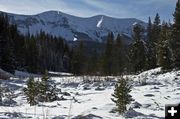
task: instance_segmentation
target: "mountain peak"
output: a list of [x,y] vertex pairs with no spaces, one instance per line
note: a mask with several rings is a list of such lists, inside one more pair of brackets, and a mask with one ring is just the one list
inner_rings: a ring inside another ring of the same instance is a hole
[[109,32],[114,32],[116,38],[117,34],[127,34],[131,36],[132,35],[132,31],[133,25],[135,22],[140,23],[146,26],[146,23],[137,19],[133,18],[124,18],[122,19],[118,18],[114,18],[103,15],[99,15],[85,18],[73,16],[62,12],[60,11],[55,11],[51,10],[53,11],[48,11],[34,15],[24,15],[8,14],[10,18],[10,21],[17,24],[18,29],[22,34],[26,34],[29,33],[33,35],[34,35],[42,31],[57,37],[62,37],[69,41],[73,41],[75,37],[79,40],[85,40],[102,41],[106,38]]

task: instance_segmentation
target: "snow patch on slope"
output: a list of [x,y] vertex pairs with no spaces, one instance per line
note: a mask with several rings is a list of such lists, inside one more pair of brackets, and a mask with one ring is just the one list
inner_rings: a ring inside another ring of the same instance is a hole
[[75,36],[73,40],[73,41],[77,41],[78,40]]
[[100,20],[98,22],[96,26],[99,28],[100,28],[103,21],[103,15]]

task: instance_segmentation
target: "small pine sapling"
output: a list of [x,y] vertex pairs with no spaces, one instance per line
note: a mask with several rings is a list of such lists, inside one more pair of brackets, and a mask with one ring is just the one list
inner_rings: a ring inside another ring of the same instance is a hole
[[24,88],[24,92],[27,98],[28,103],[32,106],[37,104],[37,100],[36,100],[38,92],[38,90],[37,92],[38,87],[36,83],[37,82],[35,82],[33,77],[32,77],[28,80],[27,84],[27,88]]
[[127,78],[123,78],[122,76],[122,78],[118,80],[117,84],[115,86],[114,94],[111,95],[113,96],[112,100],[116,105],[117,106],[115,110],[117,112],[121,115],[125,113],[126,110],[127,112],[127,104],[131,104],[130,103],[132,100],[132,98],[130,94],[129,93],[131,92],[131,88],[132,86],[130,84],[130,80]]

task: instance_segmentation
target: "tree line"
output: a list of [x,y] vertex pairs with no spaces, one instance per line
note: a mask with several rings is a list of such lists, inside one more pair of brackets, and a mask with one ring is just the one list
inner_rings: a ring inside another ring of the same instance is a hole
[[57,71],[69,71],[69,67],[70,62],[69,57],[70,56],[69,47],[63,38],[60,38],[54,37],[43,32],[41,32],[38,34],[34,36],[29,34],[25,36],[19,33],[17,29],[17,26],[13,24],[10,24],[8,18],[6,14],[1,14],[0,17],[0,67],[4,70],[9,72],[14,73],[15,70],[28,71],[26,72],[36,73],[40,74],[45,72],[46,70]]
[[123,38],[120,33],[116,38],[113,33],[109,33],[103,47],[100,52],[99,47],[93,48],[93,53],[87,53],[86,48],[83,41],[79,41],[78,45],[70,47],[66,41],[62,38],[58,37],[54,37],[43,32],[36,35],[29,35],[24,36],[18,32],[16,25],[10,24],[7,15],[3,14],[0,15],[0,67],[6,71],[13,73],[15,69],[25,71],[36,73],[41,73],[45,71],[45,70],[71,72],[77,75],[119,75],[127,73],[135,73],[154,68],[158,67],[162,67],[163,71],[174,69],[180,69],[180,3],[177,2],[175,11],[173,15],[174,19],[174,23],[166,22],[165,21],[161,22],[159,14],[156,14],[155,18],[153,22],[151,22],[151,18],[149,18],[147,28],[138,23],[134,24],[132,39],[134,39],[130,45],[126,46]]
[[180,69],[180,4],[178,0],[175,11],[173,15],[174,19],[174,23],[167,22],[163,21],[161,22],[159,14],[157,13],[152,24],[151,19],[149,16],[147,28],[138,23],[134,24],[133,33],[132,39],[133,39],[132,43],[126,47],[123,37],[119,34],[115,39],[113,32],[108,34],[103,52],[97,53],[98,49],[94,49],[94,53],[89,56],[85,55],[83,44],[84,43],[80,42],[79,47],[77,47],[74,53],[72,66],[73,70],[72,69],[73,73],[77,74],[107,75],[121,75],[125,73],[136,73],[151,69],[158,67],[161,67],[163,71],[166,71],[174,69]]

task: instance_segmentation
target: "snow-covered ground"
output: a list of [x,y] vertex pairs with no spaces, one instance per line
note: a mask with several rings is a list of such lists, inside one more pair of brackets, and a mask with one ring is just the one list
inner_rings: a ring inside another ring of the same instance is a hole
[[115,119],[132,118],[139,119],[143,118],[154,119],[163,119],[165,114],[165,104],[175,104],[180,103],[180,71],[174,71],[162,74],[160,73],[160,68],[144,72],[138,75],[129,76],[133,81],[133,86],[131,94],[134,100],[129,106],[128,104],[129,110],[125,115],[121,116],[111,110],[115,108],[115,104],[111,100],[114,86],[118,77],[75,77],[71,76],[61,77],[52,77],[52,81],[57,84],[57,88],[62,89],[59,92],[58,96],[61,97],[61,100],[52,102],[44,103],[40,103],[35,106],[31,106],[26,102],[26,98],[23,93],[22,90],[26,83],[27,79],[22,79],[0,80],[2,86],[10,88],[13,92],[13,98],[11,95],[12,100],[8,100],[11,98],[3,98],[3,102],[0,106],[0,118],[14,118],[30,118],[37,119],[35,118],[46,119],[44,118],[53,119]]

